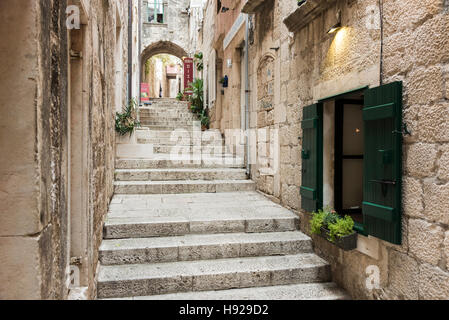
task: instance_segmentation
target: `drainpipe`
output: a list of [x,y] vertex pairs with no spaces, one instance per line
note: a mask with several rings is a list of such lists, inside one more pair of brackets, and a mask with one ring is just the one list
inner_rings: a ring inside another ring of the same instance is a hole
[[132,98],[132,89],[133,85],[132,76],[132,56],[133,52],[132,47],[132,11],[133,9],[132,4],[132,0],[128,0],[128,100],[129,102]]
[[140,56],[142,52],[142,40],[141,42],[142,36],[142,14],[141,10],[142,6],[141,0],[139,0],[138,3],[138,57],[139,55],[138,64],[137,78],[138,80],[138,104],[140,107],[141,103],[141,95],[140,91],[142,66],[142,62],[141,61]]
[[247,155],[246,168],[246,172],[249,178],[251,176],[250,163],[250,136],[249,129],[250,125],[249,116],[249,92],[250,94],[249,85],[249,16],[250,15],[246,14],[245,21],[245,58],[244,56],[245,62],[245,118],[245,122],[246,144],[246,151]]

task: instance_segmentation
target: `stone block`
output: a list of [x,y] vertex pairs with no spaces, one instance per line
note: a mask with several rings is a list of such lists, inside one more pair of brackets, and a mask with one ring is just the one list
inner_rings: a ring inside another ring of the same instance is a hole
[[290,164],[291,162],[291,148],[288,146],[284,147],[281,147],[280,154],[281,164]]
[[429,223],[423,220],[411,219],[409,221],[409,232],[408,236],[410,253],[417,257],[420,260],[433,265],[438,265],[441,259],[441,245],[444,239],[444,233],[442,228],[434,224]]
[[417,177],[427,177],[431,176],[435,173],[436,169],[436,162],[438,151],[436,145],[430,144],[421,143],[418,143],[407,146],[406,150],[405,159],[405,168],[408,174]]
[[443,0],[404,1],[400,0],[391,0],[384,7],[385,33],[391,34],[408,29],[414,29],[415,26],[420,24],[424,20],[429,17],[435,15],[441,11],[443,7]]
[[449,225],[449,213],[447,209],[449,208],[449,183],[443,184],[437,184],[433,182],[424,182],[424,214],[426,218],[444,224]]
[[447,181],[449,180],[449,144],[445,144],[439,148],[441,156],[438,160],[438,166],[437,175],[440,180]]
[[389,288],[399,300],[410,299],[414,300],[419,299],[418,291],[419,289],[419,265],[415,259],[403,253],[394,250],[390,250],[389,259]]
[[419,111],[419,123],[418,121],[419,138],[421,141],[432,142],[449,142],[449,121],[447,121],[447,117],[441,115],[449,115],[449,103],[445,102],[443,103],[439,103],[433,104],[429,106],[421,107]]
[[39,238],[23,237],[9,237],[5,238],[0,238],[0,259],[1,263],[0,274],[0,300],[23,299],[41,299],[41,272]]
[[[420,26],[415,29],[413,33],[414,39],[414,45],[415,63],[421,65],[429,66],[442,63],[449,61],[449,37],[441,36],[449,33],[449,19],[447,18],[447,14],[441,13],[434,16],[426,21]],[[428,0],[427,3],[433,2],[433,10],[428,10],[436,14],[436,10],[441,9],[443,0],[432,1]]]
[[424,217],[423,206],[423,186],[420,180],[410,177],[403,177],[403,206],[404,214],[413,217]]
[[412,105],[415,104],[427,104],[443,99],[443,89],[441,84],[443,83],[443,74],[440,66],[432,66],[430,67],[414,68],[408,75],[404,84],[405,86],[405,93],[408,99],[408,104]]
[[424,263],[420,265],[419,284],[419,291],[420,299],[431,300],[449,300],[449,273],[440,269],[440,268]]
[[300,208],[300,198],[299,187],[294,185],[288,186],[284,184],[283,186],[282,184],[282,200],[284,204],[294,209],[299,210]]

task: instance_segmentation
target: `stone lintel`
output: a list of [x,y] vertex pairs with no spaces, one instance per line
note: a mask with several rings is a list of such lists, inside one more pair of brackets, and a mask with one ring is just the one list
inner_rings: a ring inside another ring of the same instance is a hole
[[312,21],[325,10],[329,8],[337,0],[309,0],[305,3],[297,8],[284,19],[284,23],[287,27],[290,32],[296,32],[300,30]]
[[256,13],[261,6],[265,1],[266,0],[246,0],[246,1],[242,9],[241,8],[241,12],[245,13],[250,14]]

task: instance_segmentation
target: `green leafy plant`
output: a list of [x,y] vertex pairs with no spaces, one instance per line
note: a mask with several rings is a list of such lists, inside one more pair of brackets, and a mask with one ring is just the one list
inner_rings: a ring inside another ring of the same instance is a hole
[[189,89],[193,92],[192,93],[189,97],[189,101],[191,104],[191,108],[192,112],[198,115],[200,115],[202,112],[204,108],[204,93],[203,80],[201,79],[195,79],[191,84]]
[[312,216],[311,221],[310,219],[311,232],[315,234],[320,234],[321,232],[321,227],[322,227],[324,223],[324,219],[326,215],[326,214],[323,210],[319,210],[318,213],[313,213]]
[[137,120],[137,103],[135,99],[131,99],[126,107],[125,105],[122,113],[116,113],[116,126],[115,124],[116,131],[119,135],[123,136],[127,134],[131,136],[133,132],[136,127],[140,127],[140,123]]
[[201,112],[200,117],[201,125],[206,128],[209,128],[210,123],[210,119],[207,113],[207,110],[205,109],[203,109],[202,114]]
[[195,53],[194,57],[196,65],[198,71],[203,71],[204,67],[203,58],[203,54],[204,53],[200,52],[196,54]]
[[312,213],[312,217],[310,221],[311,232],[315,234],[321,234],[322,228],[329,230],[329,234],[328,241],[335,242],[336,238],[339,238],[353,234],[354,223],[353,219],[349,216],[341,217],[336,213],[336,211],[329,207],[327,207],[315,213]]
[[328,208],[325,210],[326,214],[324,220],[324,224],[325,226],[329,226],[331,224],[336,223],[339,218],[339,216],[336,212],[329,208]]
[[334,242],[335,242],[336,237],[340,238],[346,236],[347,236],[353,233],[354,223],[353,219],[349,216],[345,216],[344,218],[340,218],[334,223],[328,225],[330,239],[328,239],[329,241]]
[[176,98],[178,101],[183,101],[184,99],[185,98],[183,93],[181,92],[179,92]]

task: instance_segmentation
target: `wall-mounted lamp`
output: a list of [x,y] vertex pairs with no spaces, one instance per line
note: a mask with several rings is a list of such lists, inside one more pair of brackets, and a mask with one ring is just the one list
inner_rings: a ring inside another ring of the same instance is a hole
[[222,7],[221,12],[224,13],[230,10],[230,9],[226,7]]
[[330,34],[334,33],[340,29],[342,28],[341,17],[341,11],[338,11],[337,14],[337,23],[330,28],[327,33]]

